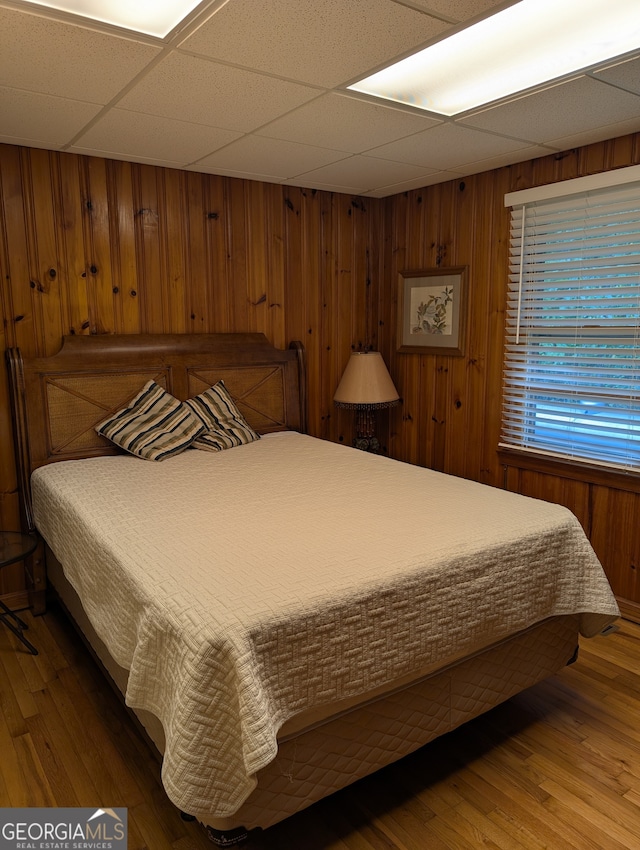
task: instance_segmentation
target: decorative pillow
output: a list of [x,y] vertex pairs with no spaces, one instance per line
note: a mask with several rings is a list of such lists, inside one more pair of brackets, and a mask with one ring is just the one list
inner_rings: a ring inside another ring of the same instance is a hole
[[240,412],[222,381],[220,381],[196,397],[189,399],[185,402],[207,429],[193,443],[194,448],[212,451],[218,451],[246,444],[259,439],[259,435],[250,427]]
[[167,392],[151,379],[126,406],[95,427],[96,431],[127,451],[144,459],[159,461],[187,449],[204,429],[203,423],[193,414],[191,409]]

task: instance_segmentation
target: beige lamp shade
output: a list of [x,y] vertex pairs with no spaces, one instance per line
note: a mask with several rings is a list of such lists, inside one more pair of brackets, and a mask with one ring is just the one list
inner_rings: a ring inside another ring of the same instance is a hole
[[399,396],[382,357],[379,352],[371,351],[369,352],[353,352],[334,396],[334,403],[338,406],[348,408],[366,407],[371,409],[389,407],[398,403]]

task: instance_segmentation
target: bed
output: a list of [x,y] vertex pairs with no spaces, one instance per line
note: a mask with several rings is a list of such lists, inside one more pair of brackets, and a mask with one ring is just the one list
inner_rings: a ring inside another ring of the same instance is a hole
[[[183,812],[200,820],[220,847],[242,842],[253,828],[265,828],[431,741],[555,672],[575,658],[579,635],[596,635],[620,614],[600,565],[575,517],[564,508],[309,437],[306,433],[304,355],[299,343],[279,351],[260,334],[67,337],[58,355],[24,359],[18,350],[7,351],[25,526],[42,536],[41,552],[30,575],[33,609],[42,611],[45,585],[55,591],[162,755],[162,779],[169,799]],[[138,459],[95,432],[95,425],[128,402],[150,379],[181,401],[192,399],[222,380],[242,416],[260,438],[227,450],[202,452],[192,446],[159,462]]]

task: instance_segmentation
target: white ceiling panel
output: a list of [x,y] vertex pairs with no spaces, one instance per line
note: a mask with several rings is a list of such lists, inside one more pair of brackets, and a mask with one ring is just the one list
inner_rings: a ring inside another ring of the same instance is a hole
[[609,67],[601,71],[593,72],[596,78],[624,89],[630,92],[640,95],[640,58],[635,58]]
[[451,172],[438,171],[427,174],[422,177],[382,186],[377,189],[364,193],[367,196],[380,198],[422,188],[451,180],[459,179],[461,175]]
[[441,15],[448,19],[456,21],[463,21],[485,15],[491,10],[503,8],[519,1],[515,0],[508,2],[497,3],[493,0],[395,0],[393,1],[414,8],[420,9],[429,14]]
[[600,82],[588,76],[584,76],[485,110],[460,120],[459,124],[489,130],[525,140],[531,140],[541,143],[594,129],[592,111],[597,115],[601,126],[636,119],[640,130],[640,101],[637,96]]
[[275,138],[288,139],[307,144],[313,144],[354,153],[359,153],[370,148],[373,140],[377,142],[390,141],[441,123],[439,119],[432,118],[339,94],[331,93],[304,105],[260,129],[257,134]]
[[329,88],[340,84],[421,45],[451,27],[447,23],[385,0],[231,0],[194,34],[181,45],[183,49],[273,74]]
[[530,146],[525,142],[496,136],[483,132],[447,123],[406,138],[369,150],[369,156],[409,163],[428,167],[434,170],[445,170],[470,164],[497,154],[502,154],[519,150]]
[[78,100],[106,104],[160,53],[160,46],[153,46],[28,14],[0,8],[0,79],[3,85]]
[[34,7],[22,0],[0,0],[0,137],[1,141],[313,188],[382,197],[640,130],[640,49],[623,62],[576,74],[559,84],[451,120],[346,91],[350,83],[480,17],[512,4],[490,0],[225,0],[205,7],[167,39],[130,35],[113,27]]
[[237,132],[155,116],[118,109],[112,109],[92,126],[90,130],[77,139],[70,150],[77,152],[91,150],[106,155],[114,155],[118,158],[130,158],[145,157],[179,166],[186,165],[228,144],[242,135]]
[[326,184],[338,185],[348,180],[352,186],[356,186],[363,192],[369,191],[377,187],[421,177],[425,175],[425,169],[408,164],[388,161],[360,155],[356,155],[306,173],[299,178],[301,185],[316,186],[316,181]]
[[16,143],[19,138],[23,144],[32,144],[38,147],[59,147],[68,143],[78,131],[100,111],[100,105],[93,104],[25,91],[0,86],[0,137],[5,141]]
[[458,175],[464,176],[494,169],[510,165],[527,160],[534,159],[556,153],[559,151],[550,143],[544,146],[538,145],[522,148],[509,152],[468,163],[466,165],[457,167]]
[[638,118],[634,117],[621,122],[617,122],[610,125],[603,126],[597,130],[590,129],[573,135],[561,137],[557,139],[550,140],[547,144],[559,150],[567,150],[579,146],[622,136],[638,132]]
[[318,95],[318,91],[309,87],[269,77],[245,70],[178,53],[174,53],[153,69],[119,101],[118,106],[135,111],[175,118],[180,120],[244,132],[248,132],[268,122]]
[[226,170],[240,171],[245,163],[250,162],[253,169],[259,172],[283,179],[290,178],[347,157],[346,152],[334,151],[324,148],[276,139],[264,139],[254,136],[246,136],[221,150],[199,161],[209,167],[216,166]]

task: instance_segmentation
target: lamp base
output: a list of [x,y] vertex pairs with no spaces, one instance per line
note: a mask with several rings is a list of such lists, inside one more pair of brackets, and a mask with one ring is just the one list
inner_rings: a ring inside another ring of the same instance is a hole
[[368,407],[358,407],[356,411],[356,435],[353,442],[354,447],[368,452],[380,454],[380,443],[375,435],[376,425],[376,410]]
[[373,436],[356,436],[353,441],[353,447],[371,453],[380,454],[381,448],[377,437]]

